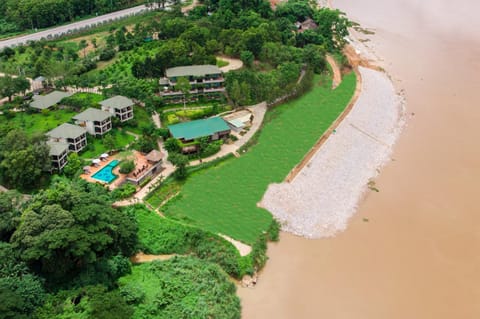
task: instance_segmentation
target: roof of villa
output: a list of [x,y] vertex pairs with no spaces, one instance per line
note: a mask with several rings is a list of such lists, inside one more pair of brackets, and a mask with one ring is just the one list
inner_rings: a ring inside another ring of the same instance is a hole
[[218,117],[213,117],[213,118],[197,120],[172,125],[168,127],[172,136],[178,139],[182,139],[189,140],[201,137],[210,136],[216,133],[230,130],[230,128],[227,124],[222,118]]
[[222,74],[221,70],[215,65],[193,65],[191,66],[183,66],[171,68],[167,69],[165,74],[168,78],[172,77],[193,76],[203,76],[211,74]]
[[34,108],[39,109],[41,110],[46,109],[60,102],[63,98],[71,96],[73,93],[57,91],[54,91],[44,96],[40,95],[34,95],[34,98],[33,96],[34,101],[30,103],[30,106]]
[[46,133],[46,135],[55,138],[71,138],[73,139],[78,137],[86,133],[86,129],[83,128],[79,126],[67,123],[65,123],[61,125],[50,131]]
[[68,153],[69,145],[70,144],[60,142],[46,141],[47,144],[50,148],[49,155],[52,156],[59,156],[63,154],[63,153],[67,151]]
[[132,100],[126,97],[117,95],[101,102],[100,103],[102,106],[107,107],[111,107],[115,108],[120,109],[127,107],[132,106],[135,104]]
[[87,121],[103,121],[113,116],[112,115],[112,114],[108,112],[93,108],[89,108],[84,111],[80,113],[73,117],[74,120]]

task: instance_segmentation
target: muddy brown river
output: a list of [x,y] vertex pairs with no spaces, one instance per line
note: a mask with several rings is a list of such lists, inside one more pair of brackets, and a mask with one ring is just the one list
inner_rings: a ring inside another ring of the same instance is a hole
[[408,117],[407,126],[395,147],[392,160],[382,171],[375,184],[379,191],[368,193],[345,231],[332,239],[308,240],[282,233],[281,242],[269,246],[269,260],[254,289],[240,288],[244,319],[273,318],[424,319],[480,319],[480,101],[480,0],[447,1],[443,0],[337,0],[332,3],[364,26],[376,30],[369,44],[373,46],[399,89],[405,89]]

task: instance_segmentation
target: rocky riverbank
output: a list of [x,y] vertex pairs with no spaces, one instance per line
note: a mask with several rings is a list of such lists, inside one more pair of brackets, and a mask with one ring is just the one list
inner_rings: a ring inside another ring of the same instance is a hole
[[355,212],[357,205],[368,187],[372,188],[371,179],[377,175],[380,169],[390,158],[392,147],[400,133],[402,125],[402,97],[398,95],[388,76],[382,72],[360,67],[359,71],[362,78],[362,92],[352,110],[305,167],[290,183],[274,184],[270,185],[260,205],[268,210],[283,224],[283,230],[309,238],[327,237],[345,229],[349,219]]

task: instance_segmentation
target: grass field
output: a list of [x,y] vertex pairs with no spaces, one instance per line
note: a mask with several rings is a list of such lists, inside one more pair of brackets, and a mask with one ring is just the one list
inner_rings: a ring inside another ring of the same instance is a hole
[[[145,108],[138,106],[134,106],[134,121],[129,121],[125,122],[125,129],[139,135],[142,134],[143,127],[147,127],[154,123],[153,122],[151,117],[145,109]],[[136,123],[135,125],[131,125],[130,123]]]
[[[99,156],[103,153],[110,151],[110,149],[107,149],[103,143],[103,139],[99,137],[95,138],[90,138],[88,142],[91,146],[87,146],[87,150],[81,153],[80,156],[82,159],[86,159],[95,158]],[[113,130],[107,134],[112,134],[115,140],[115,148],[118,149],[122,148],[134,141],[136,137],[134,137],[116,129],[111,129]]]
[[330,81],[319,76],[315,77],[315,86],[311,91],[300,98],[270,110],[267,114],[266,122],[259,137],[257,145],[239,158],[194,175],[185,183],[179,196],[165,205],[163,209],[167,216],[185,220],[215,233],[222,233],[249,244],[254,243],[261,233],[267,230],[272,218],[269,212],[256,206],[261,199],[269,184],[281,182],[289,172],[303,157],[325,131],[344,109],[353,95],[356,79],[353,73],[345,76],[343,82],[336,90],[332,91]]
[[77,114],[73,111],[65,110],[52,110],[45,114],[40,113],[28,114],[25,112],[17,112],[13,118],[7,118],[3,115],[0,115],[0,126],[8,123],[12,124],[16,128],[20,128],[24,130],[27,134],[42,133],[46,133],[48,131],[53,129],[59,125],[70,121],[71,118]]

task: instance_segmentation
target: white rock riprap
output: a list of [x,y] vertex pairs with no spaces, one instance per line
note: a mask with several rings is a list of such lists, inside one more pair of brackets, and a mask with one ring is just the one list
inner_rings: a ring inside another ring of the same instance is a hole
[[353,215],[370,179],[378,174],[378,170],[390,157],[392,147],[401,131],[403,124],[403,98],[396,94],[394,86],[386,74],[366,68],[359,68],[362,78],[362,92],[353,108],[336,130],[291,183],[271,184],[259,205],[270,211],[283,225],[283,230],[309,238],[327,237],[345,229],[349,218]]

